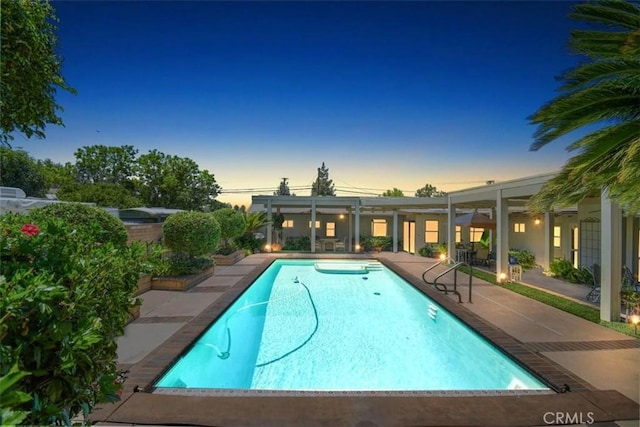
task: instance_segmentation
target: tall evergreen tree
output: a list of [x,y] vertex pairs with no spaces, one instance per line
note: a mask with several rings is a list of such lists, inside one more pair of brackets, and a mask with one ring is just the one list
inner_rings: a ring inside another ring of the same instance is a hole
[[282,180],[278,188],[274,193],[275,196],[289,196],[291,195],[290,190],[288,184],[288,178],[282,178]]
[[335,190],[334,185],[331,179],[329,179],[329,171],[326,167],[324,161],[321,167],[317,169],[317,177],[312,186],[311,192],[311,196],[335,196]]
[[534,151],[570,132],[587,127],[597,128],[569,144],[568,151],[578,152],[564,166],[558,175],[546,183],[542,190],[530,202],[530,207],[537,212],[575,204],[591,194],[600,192],[601,188],[607,188],[611,198],[622,206],[630,213],[640,214],[640,198],[637,193],[640,186],[640,5],[622,0],[603,0],[573,5],[573,12],[569,16],[595,25],[594,29],[572,31],[569,44],[573,51],[586,57],[585,61],[562,76],[563,84],[559,89],[561,94],[542,107],[528,119],[538,127],[530,150]]

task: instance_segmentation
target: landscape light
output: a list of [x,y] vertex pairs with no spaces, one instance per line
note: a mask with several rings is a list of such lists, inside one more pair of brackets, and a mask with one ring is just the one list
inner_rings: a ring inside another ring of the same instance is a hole
[[634,334],[637,334],[637,329],[638,325],[640,322],[640,316],[638,315],[632,315],[630,319],[632,324],[634,325]]
[[500,277],[500,282],[505,282],[507,278],[507,277],[506,273],[500,273],[499,279]]

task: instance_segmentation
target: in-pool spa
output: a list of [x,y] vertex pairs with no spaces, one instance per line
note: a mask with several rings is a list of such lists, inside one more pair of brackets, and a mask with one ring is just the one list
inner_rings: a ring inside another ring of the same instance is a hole
[[322,391],[491,390],[550,390],[547,386],[392,271],[376,261],[359,260],[276,260],[204,333],[155,385],[159,388],[197,389],[234,389]]

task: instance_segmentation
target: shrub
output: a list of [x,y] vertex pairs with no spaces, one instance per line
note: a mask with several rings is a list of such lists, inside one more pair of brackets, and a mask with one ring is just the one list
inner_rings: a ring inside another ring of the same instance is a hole
[[517,249],[510,249],[508,253],[510,257],[515,257],[518,263],[524,269],[531,269],[536,267],[535,260],[535,255],[529,251],[525,249],[521,250]]
[[311,240],[309,236],[301,236],[299,237],[291,237],[287,238],[286,242],[282,250],[295,251],[311,251]]
[[105,243],[109,242],[117,246],[122,246],[126,245],[127,239],[127,232],[126,228],[121,220],[108,213],[104,209],[89,205],[78,203],[56,203],[43,207],[32,210],[29,215],[35,222],[52,217],[59,218],[70,226],[71,230],[81,234],[92,242]]
[[432,245],[428,244],[419,249],[419,254],[424,257],[432,257],[433,255],[434,250]]
[[360,241],[365,251],[370,251],[376,248],[381,248],[381,250],[386,251],[391,250],[392,246],[392,238],[388,236],[375,236],[377,237],[369,236],[361,237]]
[[211,215],[200,212],[180,212],[169,215],[163,224],[163,230],[164,242],[167,247],[174,252],[174,255],[190,258],[194,258],[209,253],[214,252],[221,235],[220,227],[218,223]]
[[553,277],[557,277],[568,281],[572,283],[592,283],[592,276],[590,271],[584,268],[576,269],[569,260],[562,258],[556,258],[550,263],[549,270]]
[[550,274],[555,277],[566,278],[569,274],[574,268],[572,264],[569,260],[562,258],[555,258],[551,263],[549,267]]
[[87,415],[97,403],[118,401],[117,345],[114,338],[123,334],[136,286],[143,250],[141,245],[116,245],[110,241],[96,243],[92,237],[105,235],[93,221],[90,227],[78,227],[58,217],[48,217],[34,211],[34,216],[11,214],[0,216],[0,254],[3,261],[0,265],[0,311],[2,318],[0,325],[0,376],[6,376],[15,365],[19,371],[31,373],[13,386],[13,391],[20,391],[31,397],[31,401],[20,404],[16,409],[29,412],[23,423],[33,425],[70,424],[69,419],[79,413]]
[[222,254],[227,255],[234,251],[233,239],[237,238],[243,235],[247,229],[247,223],[244,214],[231,208],[224,208],[215,211],[211,214],[217,221],[220,227],[220,238],[221,236],[219,251]]

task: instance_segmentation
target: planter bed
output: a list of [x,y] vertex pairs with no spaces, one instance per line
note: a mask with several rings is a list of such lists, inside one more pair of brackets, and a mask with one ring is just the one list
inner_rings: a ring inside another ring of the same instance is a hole
[[210,266],[205,269],[199,274],[179,276],[161,276],[152,278],[151,289],[156,290],[169,290],[182,291],[187,290],[200,283],[214,274],[214,266]]

